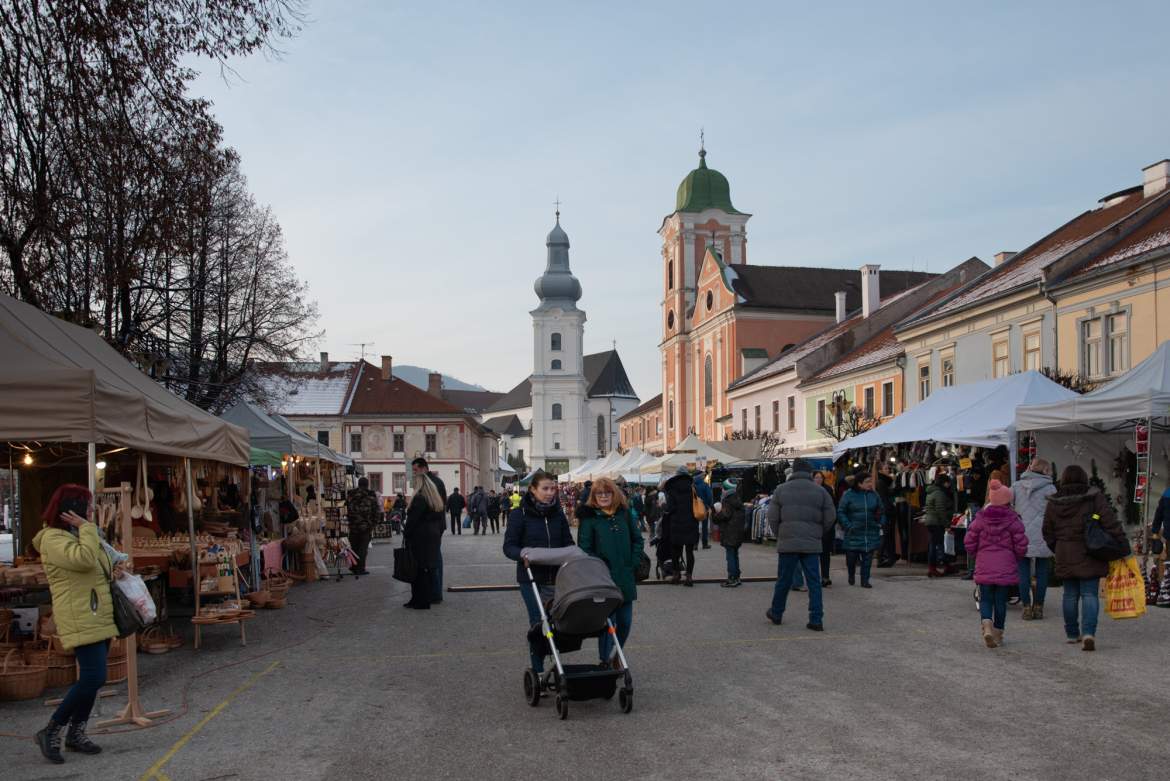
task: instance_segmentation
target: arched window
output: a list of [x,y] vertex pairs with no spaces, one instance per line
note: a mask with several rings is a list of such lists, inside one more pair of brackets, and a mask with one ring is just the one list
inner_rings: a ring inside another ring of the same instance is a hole
[[704,370],[704,394],[705,406],[710,407],[713,402],[713,376],[711,355],[709,354],[705,357]]
[[558,370],[562,369],[562,362],[558,359],[554,359],[551,363],[551,370]]
[[668,329],[673,329],[675,324],[675,316],[673,311],[668,311],[667,324]]
[[673,430],[674,427],[674,401],[670,399],[668,406],[668,427]]
[[562,338],[560,333],[552,333],[551,336],[551,349],[554,351],[560,351],[562,348]]
[[552,420],[562,420],[562,405],[559,403],[553,403],[551,410],[551,416]]
[[673,291],[674,285],[674,276],[673,261],[668,261],[668,289]]
[[596,420],[597,428],[597,433],[598,449],[599,453],[603,453],[607,452],[606,432],[604,416],[598,415]]

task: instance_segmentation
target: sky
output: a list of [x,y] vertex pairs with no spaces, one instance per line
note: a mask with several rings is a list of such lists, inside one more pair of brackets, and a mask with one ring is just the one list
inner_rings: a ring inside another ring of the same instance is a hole
[[616,347],[642,400],[660,392],[661,241],[657,233],[683,177],[697,165],[700,127],[705,131],[708,164],[729,177],[734,206],[753,215],[747,227],[749,262],[757,264],[944,271],[974,254],[989,262],[998,250],[1021,250],[1109,193],[1141,183],[1141,167],[1170,156],[1169,46],[1170,4],[1162,2],[890,3],[430,2],[309,0],[305,29],[276,56],[232,61],[233,76],[209,66],[192,87],[210,100],[258,200],[271,205],[283,227],[291,260],[320,306],[321,349],[336,360],[383,354],[505,392],[532,372],[532,283],[543,272],[556,197],[571,244],[571,265],[584,290],[586,353]]

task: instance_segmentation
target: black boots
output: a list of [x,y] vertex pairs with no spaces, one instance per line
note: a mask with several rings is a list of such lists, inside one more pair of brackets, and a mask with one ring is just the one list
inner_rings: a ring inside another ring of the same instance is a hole
[[62,726],[50,720],[46,727],[36,733],[34,739],[45,759],[56,764],[64,764],[64,758],[61,753]]
[[86,730],[87,722],[83,721],[81,722],[71,722],[68,728],[65,739],[65,746],[67,750],[87,754],[98,754],[103,750],[90,740],[86,734]]

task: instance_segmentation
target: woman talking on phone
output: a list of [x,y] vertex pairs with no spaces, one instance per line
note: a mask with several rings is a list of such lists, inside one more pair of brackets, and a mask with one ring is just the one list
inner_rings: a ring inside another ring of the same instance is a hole
[[45,758],[56,765],[65,762],[61,753],[62,731],[66,750],[95,755],[102,750],[86,736],[86,725],[99,689],[106,681],[108,642],[117,635],[109,583],[114,574],[114,564],[103,548],[97,527],[87,520],[92,496],[85,487],[73,484],[58,486],[42,516],[45,527],[34,537],[33,544],[40,554],[51,592],[54,621],[64,648],[73,650],[79,669],[78,680],[69,690],[46,725],[34,738]]

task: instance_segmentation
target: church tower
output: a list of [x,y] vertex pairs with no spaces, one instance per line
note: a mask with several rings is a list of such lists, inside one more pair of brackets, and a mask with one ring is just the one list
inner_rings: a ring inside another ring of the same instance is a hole
[[708,247],[714,248],[726,266],[747,264],[746,224],[752,215],[737,211],[731,202],[729,182],[723,174],[707,166],[705,146],[700,145],[699,165],[682,180],[676,194],[676,209],[664,219],[659,231],[662,241],[663,284],[661,353],[663,378],[663,397],[664,447],[669,450],[694,430],[702,436],[704,432],[700,422],[706,411],[696,389],[701,387],[706,364],[709,359],[717,366],[730,346],[705,336],[692,335],[699,274]]
[[583,293],[580,283],[572,274],[569,263],[569,238],[560,225],[558,209],[555,226],[546,238],[547,256],[546,270],[533,285],[540,302],[532,312],[534,335],[534,364],[531,378],[532,400],[532,465],[560,474],[581,465],[592,455],[586,452],[586,385],[583,362],[583,333],[586,314],[575,305]]

